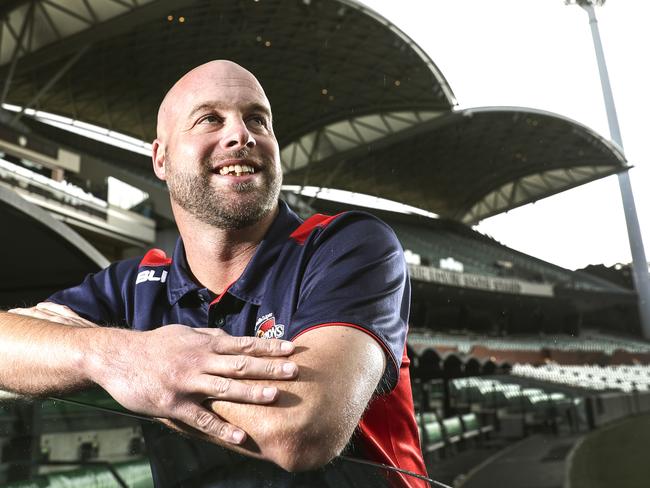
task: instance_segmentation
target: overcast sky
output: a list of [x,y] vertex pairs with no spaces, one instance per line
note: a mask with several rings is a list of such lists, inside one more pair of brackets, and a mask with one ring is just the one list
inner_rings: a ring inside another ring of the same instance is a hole
[[[462,108],[482,106],[522,106],[551,111],[573,119],[610,138],[587,13],[576,5],[565,5],[564,0],[362,0],[365,4],[381,14],[405,32],[425,50],[445,76]],[[477,228],[513,248],[571,269],[598,263],[610,265],[631,260],[617,177],[613,176],[483,221]],[[635,0],[610,0],[596,11],[620,124],[626,157],[635,167],[630,173],[647,256],[650,255],[650,154],[647,115],[650,110],[650,56],[646,53],[650,45],[650,2]]]

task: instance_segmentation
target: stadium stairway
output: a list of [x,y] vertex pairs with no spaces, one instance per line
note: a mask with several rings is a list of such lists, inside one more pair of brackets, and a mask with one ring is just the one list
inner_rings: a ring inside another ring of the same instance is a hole
[[537,434],[512,444],[477,466],[466,475],[455,480],[454,487],[471,488],[493,488],[497,487],[538,488],[563,488],[565,479],[566,463],[569,454],[581,435],[570,435],[556,436],[545,434]]

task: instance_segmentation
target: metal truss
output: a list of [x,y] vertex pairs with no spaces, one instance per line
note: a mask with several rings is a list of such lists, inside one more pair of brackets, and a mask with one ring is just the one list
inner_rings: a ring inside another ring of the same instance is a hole
[[36,105],[39,101],[91,47],[92,42],[79,42],[65,49],[56,49],[64,44],[62,41],[86,31],[93,31],[96,26],[101,23],[105,24],[116,17],[129,13],[156,0],[15,0],[0,7],[0,71],[4,76],[0,97],[0,104],[7,100],[18,65],[34,61],[35,56],[44,55],[38,62],[54,62],[52,49],[57,50],[56,55],[61,57],[60,66],[54,74],[23,107],[22,111],[15,116],[10,124],[15,124],[23,115],[24,111]]
[[508,210],[546,197],[588,182],[619,172],[622,168],[615,166],[578,166],[571,168],[549,170],[528,175],[507,183],[486,195],[471,207],[464,215],[460,216],[460,220],[467,225],[474,225],[484,219],[501,213]]
[[405,133],[423,123],[439,117],[442,113],[438,111],[400,111],[398,112],[381,113],[361,116],[333,123],[305,135],[285,146],[281,152],[281,158],[284,170],[288,173],[302,168],[317,162],[322,162],[333,157],[343,160],[356,150],[365,148],[367,144],[381,142],[395,142],[394,136]]
[[25,0],[21,2],[15,2],[7,9],[0,8],[0,68],[19,59],[44,47],[86,30],[115,17],[132,11],[154,0]]

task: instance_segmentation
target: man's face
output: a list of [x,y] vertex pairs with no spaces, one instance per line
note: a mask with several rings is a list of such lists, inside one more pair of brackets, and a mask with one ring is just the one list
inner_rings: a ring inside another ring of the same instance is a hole
[[163,128],[158,138],[164,143],[164,176],[173,202],[204,223],[223,229],[238,229],[254,224],[275,208],[282,181],[278,145],[273,133],[270,106],[260,86],[250,73],[231,63],[215,64],[198,68],[179,82],[163,105],[170,103],[161,114]]

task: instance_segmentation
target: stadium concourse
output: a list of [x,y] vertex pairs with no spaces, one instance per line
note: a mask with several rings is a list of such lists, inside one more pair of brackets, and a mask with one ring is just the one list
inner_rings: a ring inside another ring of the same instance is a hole
[[[13,0],[0,4],[0,101],[0,220],[13,237],[3,240],[0,256],[0,308],[31,304],[105,266],[108,261],[141,254],[153,246],[170,251],[176,235],[165,186],[152,176],[148,142],[154,138],[156,108],[170,84],[189,68],[214,58],[229,58],[251,69],[258,76],[272,103],[285,177],[283,196],[300,215],[360,209],[377,214],[394,229],[404,248],[412,280],[412,309],[408,348],[422,444],[431,476],[459,486],[527,486],[533,473],[547,473],[543,487],[561,486],[571,448],[587,434],[650,410],[650,344],[640,338],[635,290],[586,273],[564,269],[507,247],[471,229],[482,219],[629,168],[623,154],[603,136],[560,115],[522,107],[486,107],[458,109],[455,95],[435,63],[398,27],[355,0],[285,1],[144,0],[134,1]],[[40,404],[15,402],[6,394],[0,404],[0,486],[22,486],[30,480],[42,485],[96,486],[115,477],[137,487],[151,484],[139,425],[100,391],[90,391],[73,398],[51,399]],[[404,212],[362,206],[358,193],[384,198],[421,209]],[[323,187],[351,192],[344,201],[327,199]]]

